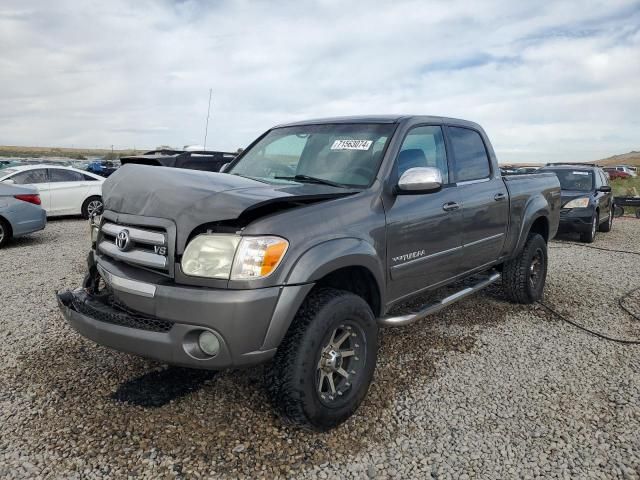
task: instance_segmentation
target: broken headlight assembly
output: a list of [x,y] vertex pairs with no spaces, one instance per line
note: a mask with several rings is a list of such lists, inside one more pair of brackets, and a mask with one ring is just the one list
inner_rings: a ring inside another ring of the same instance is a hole
[[563,208],[587,208],[589,204],[589,198],[587,197],[580,197],[582,198],[577,198],[572,200],[565,204]]
[[247,280],[267,277],[277,268],[285,254],[288,247],[288,241],[282,238],[274,236],[242,237],[237,235],[221,234],[204,234],[196,236],[188,245],[182,257],[181,266],[185,275],[210,278],[238,280]]
[[90,240],[93,246],[97,241],[98,234],[100,227],[102,217],[99,215],[94,215],[89,218]]

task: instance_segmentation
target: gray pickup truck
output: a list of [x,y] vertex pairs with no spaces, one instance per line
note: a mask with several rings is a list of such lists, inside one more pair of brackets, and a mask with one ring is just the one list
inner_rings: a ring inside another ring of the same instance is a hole
[[[102,217],[93,223],[93,245],[83,288],[58,293],[59,306],[68,322],[83,335],[103,345],[177,365],[215,370],[269,362],[266,384],[275,405],[287,420],[310,429],[325,430],[340,424],[354,412],[366,394],[376,366],[379,327],[408,325],[500,279],[507,299],[528,304],[542,297],[547,269],[547,243],[557,232],[560,209],[560,187],[555,174],[501,176],[491,144],[481,126],[467,121],[432,116],[375,116],[314,120],[278,126],[262,135],[220,173],[213,173],[125,164],[105,182],[103,189],[105,208]],[[435,297],[416,310],[402,311],[398,305],[426,291],[435,291]],[[437,297],[445,285],[449,293]]]

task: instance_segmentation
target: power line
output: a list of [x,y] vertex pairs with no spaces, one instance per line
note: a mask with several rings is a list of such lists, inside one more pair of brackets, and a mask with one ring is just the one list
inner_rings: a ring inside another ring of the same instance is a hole
[[206,149],[208,128],[208,126],[210,115],[210,110],[212,94],[212,90],[210,87],[209,98],[208,109],[207,114],[205,132],[203,145],[205,151]]

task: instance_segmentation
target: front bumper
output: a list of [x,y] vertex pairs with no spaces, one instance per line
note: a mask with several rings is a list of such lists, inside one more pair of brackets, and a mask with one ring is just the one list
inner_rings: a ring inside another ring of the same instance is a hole
[[574,209],[562,209],[560,215],[559,232],[589,232],[591,229],[592,220],[594,212],[593,208],[576,208]]
[[[118,350],[154,359],[168,364],[214,370],[262,363],[272,358],[280,341],[312,284],[247,290],[229,290],[156,284],[138,291],[142,282],[130,281],[114,272],[106,272],[113,289],[115,304],[106,304],[83,289],[58,293],[58,303],[63,316],[76,331],[99,344]],[[204,329],[213,332],[220,340],[220,352],[213,357],[204,356],[197,345],[197,337]]]

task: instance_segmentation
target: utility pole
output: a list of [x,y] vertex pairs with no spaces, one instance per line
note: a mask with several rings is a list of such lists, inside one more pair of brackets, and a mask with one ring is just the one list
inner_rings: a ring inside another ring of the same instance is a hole
[[208,109],[207,114],[205,132],[203,146],[204,150],[206,150],[207,136],[208,130],[208,126],[210,115],[210,110],[212,94],[212,90],[210,87],[209,98]]

